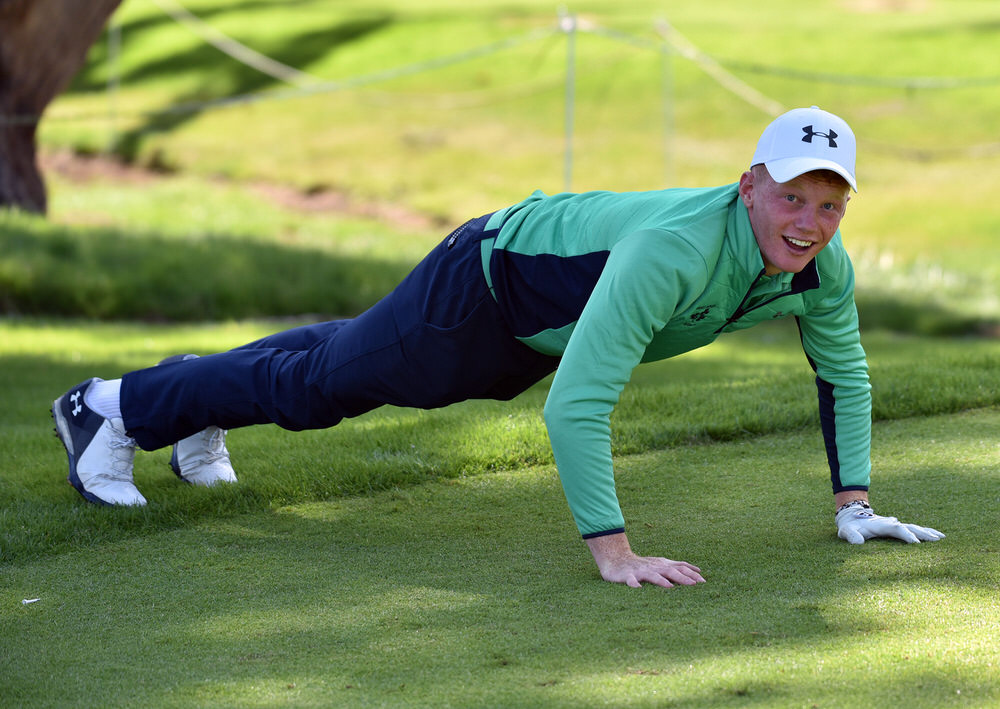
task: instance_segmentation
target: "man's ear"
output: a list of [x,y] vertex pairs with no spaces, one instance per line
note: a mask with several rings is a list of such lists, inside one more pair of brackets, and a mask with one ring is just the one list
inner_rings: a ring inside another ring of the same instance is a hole
[[747,169],[741,176],[738,189],[740,195],[744,204],[749,209],[752,205],[753,181],[753,175],[751,171]]

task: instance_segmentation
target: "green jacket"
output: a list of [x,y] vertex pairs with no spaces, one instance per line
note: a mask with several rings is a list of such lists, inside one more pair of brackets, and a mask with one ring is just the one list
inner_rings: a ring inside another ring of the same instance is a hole
[[834,491],[867,489],[869,483],[871,401],[866,356],[861,346],[855,305],[853,269],[838,233],[802,273],[767,276],[746,210],[734,184],[721,187],[628,193],[596,192],[547,196],[540,192],[492,216],[486,230],[497,229],[495,238],[483,242],[484,273],[503,313],[518,339],[540,352],[561,357],[543,412],[565,493],[580,532],[587,537],[624,531],[624,521],[615,491],[610,439],[610,415],[636,364],[667,358],[709,344],[721,334],[793,314],[798,320],[803,348],[817,374],[821,418]]

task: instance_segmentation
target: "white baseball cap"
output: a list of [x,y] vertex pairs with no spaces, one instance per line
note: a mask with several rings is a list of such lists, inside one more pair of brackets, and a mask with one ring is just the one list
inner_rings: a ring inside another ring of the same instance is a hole
[[809,108],[793,109],[781,115],[766,127],[758,142],[750,165],[764,164],[772,178],[779,183],[787,182],[804,173],[815,170],[830,170],[842,176],[857,193],[857,185],[855,176],[856,140],[853,132],[844,120],[833,114],[813,106]]

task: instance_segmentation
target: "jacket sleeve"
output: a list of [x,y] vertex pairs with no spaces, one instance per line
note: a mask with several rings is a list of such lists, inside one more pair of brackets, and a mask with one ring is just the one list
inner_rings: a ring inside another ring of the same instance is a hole
[[617,243],[610,252],[607,263],[571,335],[549,391],[543,412],[560,478],[578,529],[585,538],[624,531],[624,520],[616,495],[611,452],[610,415],[635,366],[640,362],[655,333],[663,328],[677,307],[699,290],[692,282],[707,279],[705,261],[695,249],[660,232],[637,232]]
[[849,490],[867,490],[870,483],[870,460],[872,403],[866,356],[861,344],[857,311],[854,299],[854,271],[847,254],[841,249],[831,250],[820,269],[821,284],[819,297],[798,320],[803,348],[816,374],[821,425],[831,474],[833,493]]

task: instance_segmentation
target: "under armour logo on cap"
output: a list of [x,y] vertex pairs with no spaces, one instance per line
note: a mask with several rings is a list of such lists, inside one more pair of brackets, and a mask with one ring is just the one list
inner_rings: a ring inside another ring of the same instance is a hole
[[807,172],[828,170],[837,173],[845,179],[852,189],[857,190],[855,175],[856,141],[853,132],[848,124],[836,115],[814,107],[793,109],[777,117],[763,131],[750,164],[752,166],[763,164],[774,182],[785,183]]
[[822,137],[827,139],[829,144],[828,147],[833,148],[838,148],[837,144],[835,140],[839,135],[831,129],[827,132],[814,131],[812,125],[802,127],[802,129],[805,134],[802,138],[802,142],[811,143],[814,136]]

